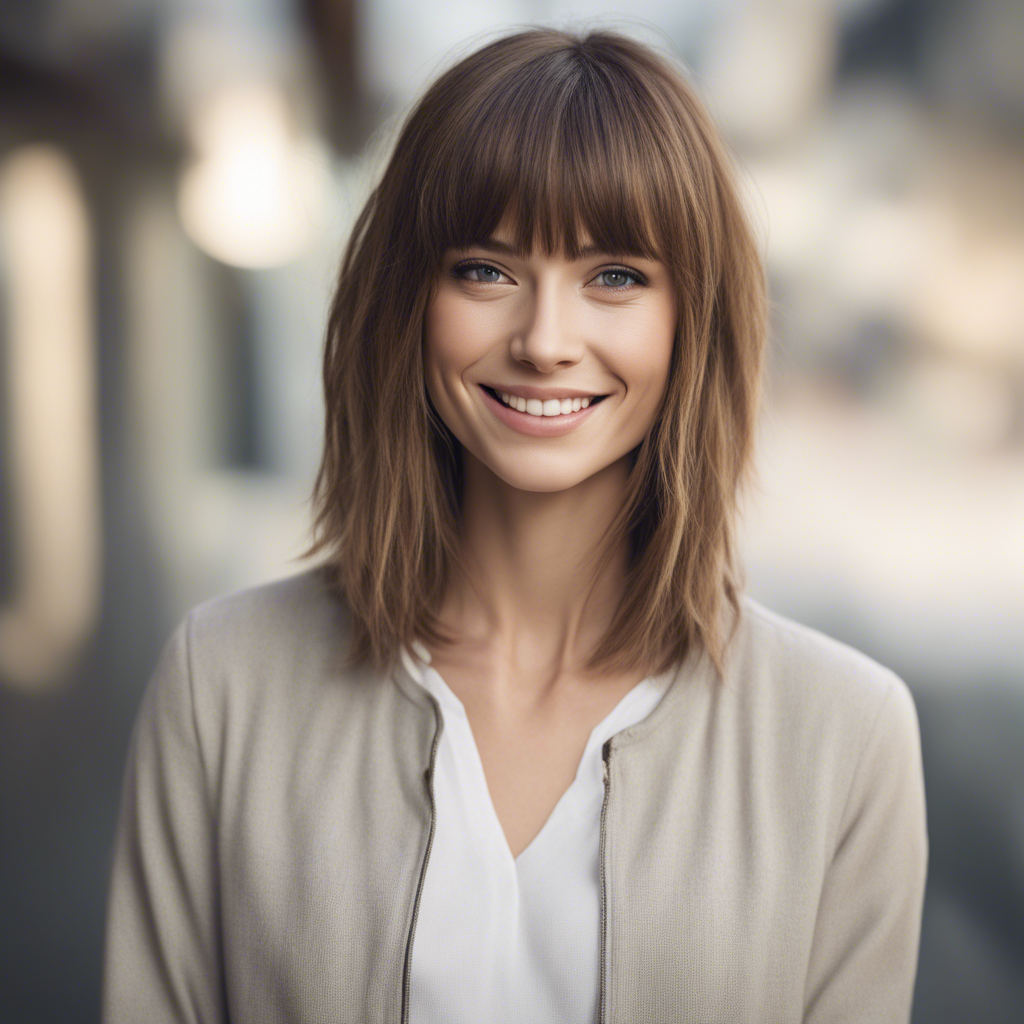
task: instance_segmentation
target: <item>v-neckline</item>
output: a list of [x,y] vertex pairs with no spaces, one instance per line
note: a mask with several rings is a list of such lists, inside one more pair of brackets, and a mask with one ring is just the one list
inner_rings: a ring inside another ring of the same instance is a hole
[[491,829],[495,832],[514,869],[518,871],[522,864],[555,828],[552,824],[553,820],[564,816],[563,806],[580,780],[581,770],[596,746],[595,737],[620,710],[623,704],[655,677],[649,676],[638,682],[625,693],[611,710],[591,730],[571,781],[561,795],[539,830],[529,843],[517,856],[513,856],[506,834],[496,810],[483,767],[478,744],[463,703],[436,669],[421,661],[419,667],[424,679],[431,673],[435,685],[441,689],[446,698],[446,702],[454,706],[468,735],[473,756],[472,772],[478,796],[488,809]]

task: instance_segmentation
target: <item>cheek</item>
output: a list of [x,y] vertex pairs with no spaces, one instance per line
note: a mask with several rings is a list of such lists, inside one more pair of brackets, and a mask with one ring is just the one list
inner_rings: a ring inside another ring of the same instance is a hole
[[424,365],[426,389],[436,409],[454,431],[464,390],[464,373],[486,353],[488,333],[479,316],[471,305],[448,293],[442,288],[427,306],[424,318]]
[[651,326],[651,342],[649,354],[649,370],[654,382],[653,389],[659,399],[666,386],[671,366],[677,326],[676,305],[674,295],[666,298],[659,308]]
[[442,353],[446,338],[450,336],[450,332],[445,314],[445,303],[435,296],[428,305],[424,317],[424,346],[425,362],[429,365],[437,362],[439,357]]
[[441,393],[443,389],[443,380],[453,358],[452,347],[458,348],[458,336],[457,323],[452,320],[450,306],[440,297],[435,297],[428,305],[424,320],[424,361],[427,389],[437,407],[442,408],[444,404]]
[[644,316],[631,326],[626,335],[629,344],[620,347],[618,364],[621,374],[628,385],[634,389],[637,399],[642,402],[657,402],[666,386],[671,363],[676,325],[671,305],[645,311]]
[[475,361],[487,348],[487,327],[478,313],[442,290],[433,299],[428,305],[424,322],[425,362],[436,371],[457,373]]

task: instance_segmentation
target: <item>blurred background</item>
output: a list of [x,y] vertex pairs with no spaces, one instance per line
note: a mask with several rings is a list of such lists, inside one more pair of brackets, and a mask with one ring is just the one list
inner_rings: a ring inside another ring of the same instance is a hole
[[621,7],[599,3],[358,0],[4,0],[0,10],[0,1023],[97,1022],[107,876],[129,728],[161,645],[184,611],[206,597],[300,571],[322,423],[319,362],[331,285],[349,228],[379,169],[396,121],[435,74],[496,33],[528,22],[578,28],[602,23],[680,56],[733,146],[768,264],[773,297],[773,339],[756,486],[746,504],[742,531],[751,593],[767,605],[861,648],[905,677],[918,703],[926,775],[931,855],[913,1021],[1024,1021],[1024,131],[1024,5],[1014,0],[635,0]]

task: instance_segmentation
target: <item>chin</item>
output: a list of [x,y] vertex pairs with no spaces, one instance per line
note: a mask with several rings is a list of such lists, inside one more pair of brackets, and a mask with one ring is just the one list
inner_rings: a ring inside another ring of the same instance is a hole
[[540,493],[552,493],[569,490],[583,483],[605,467],[599,465],[589,472],[579,466],[578,461],[569,456],[560,460],[564,465],[534,466],[529,468],[521,463],[527,461],[522,457],[519,465],[513,464],[517,461],[514,455],[510,460],[513,465],[487,464],[489,470],[509,486],[519,490]]

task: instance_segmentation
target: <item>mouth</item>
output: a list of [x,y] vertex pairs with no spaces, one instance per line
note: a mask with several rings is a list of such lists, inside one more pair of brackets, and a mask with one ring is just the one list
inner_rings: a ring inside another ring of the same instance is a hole
[[[597,415],[596,407],[606,396],[572,399],[573,408],[567,412],[558,411],[551,415],[539,415],[534,412],[521,411],[505,403],[496,389],[483,385],[479,385],[483,394],[483,401],[500,423],[519,434],[540,438],[555,438],[574,432],[586,421]],[[538,407],[531,401],[532,411]],[[555,406],[549,406],[553,412]]]
[[[609,396],[605,394],[597,394],[582,398],[549,399],[545,401],[535,398],[527,399],[481,384],[480,387],[505,408],[527,416],[533,416],[539,419],[556,419],[560,416],[566,416],[594,406]],[[554,400],[559,402],[557,409],[553,405]]]

